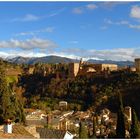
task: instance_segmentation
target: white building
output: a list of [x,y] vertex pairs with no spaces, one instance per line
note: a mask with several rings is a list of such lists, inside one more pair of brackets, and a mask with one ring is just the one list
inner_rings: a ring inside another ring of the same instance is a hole
[[132,114],[131,107],[127,106],[124,108],[125,117],[126,116],[128,121],[131,121],[132,120],[132,116],[131,112]]
[[59,104],[60,109],[63,110],[67,110],[67,104],[69,104],[65,101],[60,101]]
[[4,129],[4,133],[10,133],[11,135],[12,131],[12,126],[11,119],[10,121],[9,119],[5,121]]

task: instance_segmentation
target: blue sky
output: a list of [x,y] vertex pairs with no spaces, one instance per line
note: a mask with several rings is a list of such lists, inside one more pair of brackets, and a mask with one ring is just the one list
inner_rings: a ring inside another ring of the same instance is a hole
[[17,56],[34,57],[39,57],[49,55],[55,55],[64,56],[72,58],[78,58],[82,57],[86,59],[91,58],[97,59],[120,60],[129,60],[133,61],[135,57],[140,57],[140,2],[96,2],[91,2],[0,2],[0,32],[1,30],[0,39],[0,57],[13,57]]

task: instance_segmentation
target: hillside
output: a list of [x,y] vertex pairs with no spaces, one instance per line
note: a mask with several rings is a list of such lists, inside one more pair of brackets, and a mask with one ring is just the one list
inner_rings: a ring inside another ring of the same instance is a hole
[[9,58],[5,59],[9,62],[17,64],[29,64],[29,61],[31,61],[31,58],[27,57],[23,57],[19,56],[19,57],[10,58],[9,60]]
[[[39,62],[44,63],[66,63],[75,62],[79,62],[79,60],[67,58],[66,57],[54,56],[37,57],[23,57],[19,56],[21,57],[16,57],[11,59],[7,59],[7,61],[12,63],[19,64],[34,64]],[[134,62],[130,61],[120,61],[104,60],[98,60],[90,59],[88,60],[87,61],[87,62],[92,63],[104,63],[117,64],[119,66],[134,66]]]
[[89,59],[88,62],[97,64],[100,63],[106,64],[104,63],[111,64],[117,64],[119,66],[134,66],[134,62],[130,61],[119,61],[105,60],[97,60]]
[[[50,102],[49,98],[52,102],[56,100],[64,100],[68,101],[71,109],[75,106],[76,106],[80,109],[84,110],[90,107],[93,107],[99,110],[106,107],[110,109],[112,112],[116,112],[118,103],[117,100],[117,96],[118,92],[121,92],[123,97],[124,105],[125,106],[133,106],[138,114],[138,115],[140,119],[140,107],[139,109],[140,104],[139,100],[140,98],[139,94],[140,86],[140,75],[134,72],[127,72],[123,71],[121,72],[113,72],[107,77],[104,76],[106,75],[88,75],[88,74],[80,76],[74,78],[57,78],[54,73],[47,76],[45,76],[36,74],[32,75],[23,75],[21,78],[20,82],[23,87],[24,85],[25,91],[24,96],[26,97],[28,102],[28,106],[33,107],[37,107],[40,105],[36,103],[39,102],[44,102],[45,105],[48,101]],[[52,104],[51,105],[49,103],[49,108]]]
[[4,69],[4,73],[7,81],[9,83],[18,82],[18,74],[19,76],[22,72],[22,68],[16,64],[11,63],[7,61],[5,61],[2,59],[0,59],[0,63],[2,68]]
[[[39,105],[36,103],[40,102],[40,106],[44,106],[42,102],[45,102],[46,106],[46,100],[49,104],[50,101],[49,107],[54,105],[50,103],[59,100],[67,100],[72,107],[70,108],[73,108],[73,106],[78,106],[79,109],[86,109],[92,106],[97,107],[95,108],[100,109],[106,107],[113,111],[114,112],[116,112],[117,104],[117,94],[118,90],[122,93],[125,107],[126,106],[133,106],[138,113],[139,119],[140,117],[140,111],[139,107],[140,105],[139,101],[140,97],[139,95],[140,87],[140,75],[134,72],[123,71],[121,72],[112,72],[107,78],[103,75],[87,75],[79,76],[74,78],[65,78],[61,77],[57,78],[55,74],[56,73],[51,73],[46,76],[44,76],[38,73],[36,73],[32,75],[21,75],[18,85],[19,85],[25,89],[23,90],[25,90],[23,94],[27,99],[27,106],[32,107],[36,107]],[[6,71],[6,78],[8,82],[9,83],[17,81],[18,83],[17,78],[18,74],[20,74],[21,70],[20,66],[9,63],[5,61],[3,63],[3,67],[4,67]],[[41,65],[38,65],[38,69],[39,66],[42,67]],[[57,57],[53,57],[51,58],[55,58]]]
[[6,60],[12,63],[21,64],[33,64],[41,62],[42,63],[67,63],[74,62],[78,62],[78,60],[68,58],[64,57],[54,56],[38,57],[33,57],[31,58],[27,57],[29,58],[25,57],[23,57],[19,56],[21,57],[17,57],[10,59],[8,59]]

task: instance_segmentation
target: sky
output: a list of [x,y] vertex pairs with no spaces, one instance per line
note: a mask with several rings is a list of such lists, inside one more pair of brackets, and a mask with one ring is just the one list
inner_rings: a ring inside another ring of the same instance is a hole
[[20,56],[27,57],[40,57],[50,55],[64,56],[65,57],[80,59],[81,57],[86,60],[91,58],[99,60],[132,61],[136,58],[140,57],[140,2],[111,2],[103,1],[97,2],[93,1],[81,2],[65,2],[67,1],[59,2],[54,2],[49,1],[39,2],[21,2],[0,2],[0,57],[4,57],[3,58]]

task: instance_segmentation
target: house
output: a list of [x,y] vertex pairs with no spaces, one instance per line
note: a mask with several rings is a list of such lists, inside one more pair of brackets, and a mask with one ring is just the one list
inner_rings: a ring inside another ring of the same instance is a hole
[[67,130],[69,128],[70,124],[70,123],[69,119],[65,118],[57,117],[59,118],[55,118],[51,119],[52,120],[48,123],[48,127],[49,126],[54,129],[63,130]]
[[97,71],[93,68],[91,67],[88,67],[87,72],[95,72]]
[[67,105],[69,104],[65,101],[60,101],[59,104],[60,110],[67,110]]
[[48,115],[45,115],[45,112],[41,110],[32,110],[34,109],[31,110],[27,109],[25,110],[27,115],[26,116],[26,124],[29,125],[45,125],[43,124],[47,123],[46,116]]
[[132,110],[131,107],[127,106],[124,108],[124,110],[125,116],[130,123],[132,119],[132,114],[131,116],[132,112],[131,114]]
[[23,125],[18,124],[12,125],[12,123],[9,128],[9,126],[5,127],[5,124],[2,130],[1,128],[0,132],[0,138],[5,139],[34,139],[35,138],[32,134],[27,131]]
[[97,72],[100,72],[105,70],[116,71],[118,70],[118,66],[115,64],[94,64],[94,67]]
[[89,72],[94,73],[96,72],[96,71],[93,64],[84,64],[86,65],[82,65],[82,69],[80,69],[80,74],[91,73]]
[[71,116],[74,112],[75,111],[66,111],[62,113],[63,117]]
[[53,129],[43,128],[39,127],[37,128],[36,129],[36,130],[39,134],[41,139],[73,139],[74,136],[69,132],[67,131]]

